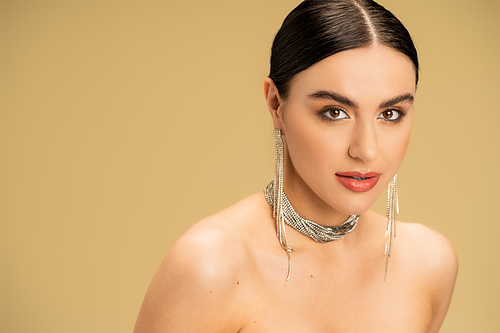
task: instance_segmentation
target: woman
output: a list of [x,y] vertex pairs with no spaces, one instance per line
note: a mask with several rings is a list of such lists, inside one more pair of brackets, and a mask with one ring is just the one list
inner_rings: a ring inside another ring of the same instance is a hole
[[[421,225],[398,222],[396,239],[397,191],[396,174],[409,143],[419,67],[416,50],[406,29],[390,12],[371,0],[310,0],[302,3],[289,14],[275,38],[272,49],[270,74],[264,83],[265,98],[273,120],[277,156],[276,177],[265,189],[196,224],[172,247],[155,276],[147,293],[136,324],[136,332],[437,332],[443,321],[450,302],[457,271],[457,261],[454,249],[443,236]],[[389,183],[388,217],[381,216],[368,209]]]

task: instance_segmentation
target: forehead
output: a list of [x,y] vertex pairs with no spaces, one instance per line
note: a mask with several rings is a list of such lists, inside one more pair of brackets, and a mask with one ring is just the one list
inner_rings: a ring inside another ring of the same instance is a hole
[[348,50],[335,54],[324,59],[298,74],[291,83],[290,98],[304,96],[319,90],[330,90],[341,94],[361,103],[365,99],[373,99],[374,102],[387,99],[403,93],[415,94],[415,83],[416,73],[412,62],[406,55],[382,45],[373,45],[369,47]]

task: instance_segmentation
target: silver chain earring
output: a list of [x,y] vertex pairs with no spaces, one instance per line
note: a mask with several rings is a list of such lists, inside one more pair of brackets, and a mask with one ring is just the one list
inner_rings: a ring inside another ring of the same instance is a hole
[[320,243],[343,239],[349,233],[356,227],[360,216],[351,214],[343,223],[337,226],[324,226],[303,218],[298,214],[295,211],[284,192],[283,187],[283,171],[284,147],[283,138],[279,129],[275,129],[273,133],[274,134],[276,162],[275,165],[275,178],[268,184],[264,190],[265,196],[273,211],[273,216],[276,220],[277,236],[280,242],[282,249],[286,251],[288,259],[288,267],[287,282],[291,274],[291,253],[294,249],[288,246],[285,229],[286,224],[301,233]]
[[294,249],[288,247],[285,228],[285,222],[283,208],[283,176],[284,154],[284,145],[282,135],[280,129],[274,129],[273,133],[275,145],[275,171],[273,203],[273,215],[276,219],[277,235],[282,249],[286,251],[288,259],[288,266],[287,281],[289,280],[291,273],[291,257],[290,253]]
[[391,256],[393,243],[393,237],[396,237],[396,220],[399,213],[398,193],[397,182],[397,175],[395,175],[393,179],[389,182],[388,187],[387,212],[387,227],[385,235],[386,239],[385,251],[384,255],[386,258],[385,269],[384,282],[387,278],[388,265],[389,257]]

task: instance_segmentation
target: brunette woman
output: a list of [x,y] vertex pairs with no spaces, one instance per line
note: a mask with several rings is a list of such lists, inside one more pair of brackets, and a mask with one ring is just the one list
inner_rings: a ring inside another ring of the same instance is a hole
[[[310,0],[303,2],[289,14],[276,36],[272,48],[270,75],[264,82],[265,97],[273,122],[277,156],[276,177],[263,191],[252,195],[226,209],[195,224],[170,250],[155,276],[147,293],[136,324],[136,332],[438,332],[449,306],[457,272],[457,259],[454,249],[444,236],[420,224],[397,222],[397,171],[403,159],[410,137],[419,67],[416,49],[407,30],[389,11],[371,0]],[[388,218],[368,209],[389,184]]]

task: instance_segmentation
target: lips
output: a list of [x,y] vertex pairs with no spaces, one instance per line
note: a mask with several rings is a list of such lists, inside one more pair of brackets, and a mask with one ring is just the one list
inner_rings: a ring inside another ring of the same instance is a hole
[[380,174],[375,172],[359,172],[354,171],[348,172],[336,173],[336,177],[339,182],[345,187],[350,190],[356,192],[365,192],[371,190],[377,183],[380,177]]

